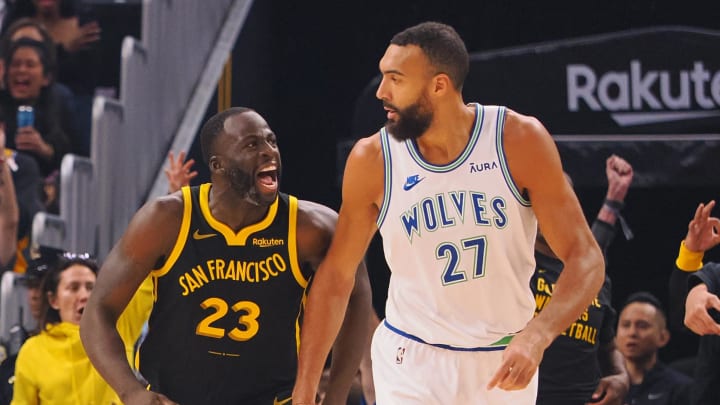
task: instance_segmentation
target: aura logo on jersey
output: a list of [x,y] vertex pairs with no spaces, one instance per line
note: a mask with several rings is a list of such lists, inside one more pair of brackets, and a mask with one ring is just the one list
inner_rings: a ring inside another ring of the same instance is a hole
[[287,270],[288,266],[284,258],[280,254],[276,253],[261,260],[256,261],[226,260],[218,258],[209,260],[194,266],[191,270],[184,273],[178,278],[178,282],[183,290],[182,295],[186,296],[205,285],[209,283],[221,280],[227,280],[246,283],[257,283],[267,281],[272,277],[276,277]]
[[628,126],[716,116],[720,116],[720,71],[713,72],[707,69],[703,61],[695,60],[685,69],[672,70],[664,69],[644,69],[641,60],[633,59],[626,70],[612,70],[598,73],[592,66],[584,64],[571,64],[566,66],[568,110],[573,112],[588,108],[593,111],[609,111],[614,121],[621,126]]
[[498,196],[488,198],[485,193],[474,191],[464,191],[453,191],[424,198],[411,206],[400,215],[399,219],[408,239],[411,243],[415,234],[420,238],[424,231],[434,231],[440,228],[452,227],[458,223],[464,223],[466,216],[477,225],[492,226],[503,229],[508,223],[508,217],[505,211],[506,203],[502,197]]
[[492,162],[488,162],[474,163],[473,162],[469,163],[470,169],[470,173],[478,173],[495,169],[498,169],[498,165],[496,161],[490,161]]

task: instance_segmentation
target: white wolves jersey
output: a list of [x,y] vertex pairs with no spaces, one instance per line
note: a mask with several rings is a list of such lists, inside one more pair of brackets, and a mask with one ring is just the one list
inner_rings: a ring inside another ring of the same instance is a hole
[[385,184],[384,197],[377,223],[382,236],[386,260],[392,272],[386,307],[386,321],[388,328],[419,341],[451,349],[470,350],[500,350],[506,346],[512,335],[524,328],[533,316],[535,305],[529,284],[535,266],[533,250],[538,224],[529,202],[516,187],[509,172],[503,148],[504,107],[475,105],[476,117],[466,148],[453,162],[442,166],[434,165],[424,160],[414,140],[398,141],[382,127],[380,135],[385,166]]

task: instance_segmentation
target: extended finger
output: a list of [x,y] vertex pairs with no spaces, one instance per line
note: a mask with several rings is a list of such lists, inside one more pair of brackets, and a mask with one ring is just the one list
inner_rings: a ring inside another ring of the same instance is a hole
[[189,160],[183,164],[183,168],[185,171],[189,171],[190,169],[194,164],[195,163],[194,159],[191,159]]
[[497,370],[489,382],[487,386],[487,390],[490,390],[496,387],[500,387],[501,382],[508,376],[511,371],[512,367],[510,367],[507,363],[503,362]]
[[518,366],[509,367],[507,376],[498,386],[502,389],[509,391],[522,389],[526,387],[529,381],[532,376],[532,373],[529,373],[524,367]]

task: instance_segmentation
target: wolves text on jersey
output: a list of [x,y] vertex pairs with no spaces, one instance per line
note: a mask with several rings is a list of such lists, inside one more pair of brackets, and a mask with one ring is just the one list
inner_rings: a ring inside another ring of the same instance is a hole
[[401,225],[411,243],[415,233],[420,238],[423,231],[434,231],[440,228],[453,227],[458,222],[465,223],[466,211],[477,226],[493,226],[499,229],[506,227],[508,222],[508,217],[505,211],[506,205],[505,199],[499,195],[488,199],[484,192],[464,191],[453,191],[424,198],[411,206],[400,215]]
[[266,281],[273,277],[277,276],[288,268],[287,264],[284,259],[280,254],[276,253],[262,260],[254,261],[230,260],[225,260],[219,258],[208,260],[193,267],[190,271],[186,272],[179,277],[178,281],[183,290],[182,295],[186,296],[208,283],[218,280],[230,280],[241,282],[257,283]]

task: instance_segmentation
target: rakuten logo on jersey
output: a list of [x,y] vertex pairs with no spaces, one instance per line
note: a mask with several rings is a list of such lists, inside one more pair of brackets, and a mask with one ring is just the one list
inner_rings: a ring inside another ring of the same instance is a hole
[[596,72],[590,65],[574,64],[566,66],[568,111],[578,111],[582,108],[588,108],[593,111],[608,111],[619,126],[628,126],[694,119],[720,116],[720,71],[711,72],[705,68],[702,61],[694,61],[691,70],[670,71],[666,70],[643,70],[640,60],[631,60],[629,71]]

